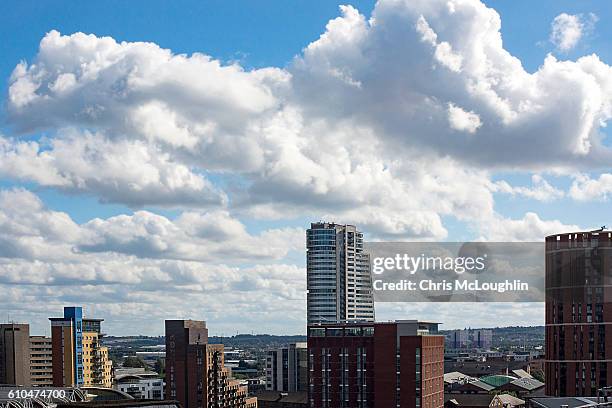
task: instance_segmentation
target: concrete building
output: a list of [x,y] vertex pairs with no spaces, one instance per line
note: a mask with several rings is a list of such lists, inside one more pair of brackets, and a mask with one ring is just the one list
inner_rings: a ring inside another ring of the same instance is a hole
[[0,324],[0,384],[6,384],[26,386],[31,386],[30,373],[29,324],[6,323],[8,324]]
[[332,322],[361,321],[374,321],[374,308],[372,288],[372,280],[369,255],[363,249],[363,234],[357,230],[355,226],[320,222],[311,224],[311,228],[307,230],[307,318],[308,324]]
[[289,344],[288,346],[268,351],[266,362],[266,390],[273,391],[290,392],[307,391],[308,377],[308,363],[307,342]]
[[464,329],[462,330],[454,330],[449,335],[449,347],[453,349],[488,349],[492,347],[493,331],[489,329]]
[[52,348],[53,385],[61,387],[82,386],[95,386],[107,388],[112,387],[112,364],[108,355],[108,348],[101,345],[100,340],[103,335],[101,331],[101,325],[102,319],[83,318],[82,307],[64,307],[64,317],[58,318],[51,318]]
[[49,387],[53,386],[52,355],[52,341],[50,337],[42,336],[30,336],[30,365],[31,385],[39,387]]
[[257,408],[256,398],[247,398],[247,387],[240,384],[240,382],[231,378],[231,370],[224,366],[224,349],[222,344],[208,344],[208,330],[204,321],[182,320],[165,320],[166,346],[166,398],[179,401],[184,408]]
[[546,360],[545,365],[546,395],[558,397],[575,396],[585,397],[596,396],[599,388],[612,384],[612,232],[601,230],[597,231],[557,234],[546,237],[546,304],[545,308]]
[[392,407],[407,408],[421,407],[425,408],[441,408],[444,404],[444,337],[436,334],[438,324],[414,321],[399,321],[384,323],[349,323],[308,325],[309,378],[308,405],[312,408],[388,408]]

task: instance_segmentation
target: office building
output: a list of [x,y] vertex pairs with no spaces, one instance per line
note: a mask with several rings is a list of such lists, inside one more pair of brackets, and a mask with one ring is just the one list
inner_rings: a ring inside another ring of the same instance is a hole
[[49,387],[53,386],[52,355],[52,342],[50,337],[42,336],[30,336],[30,368],[31,382],[32,386],[43,387]]
[[353,322],[349,323],[308,325],[309,383],[308,397],[310,408],[388,408],[392,407],[409,408],[419,407],[428,408],[441,408],[444,404],[444,336],[436,335],[438,324],[411,320],[383,323]]
[[372,280],[369,255],[364,251],[363,242],[363,234],[352,225],[344,225],[322,222],[311,224],[311,228],[307,230],[307,318],[308,324],[358,321],[374,321],[374,307],[372,287]]
[[455,330],[449,333],[449,346],[453,349],[490,349],[492,345],[493,331],[489,329],[464,329],[462,330]]
[[290,392],[307,391],[308,377],[308,362],[307,343],[302,342],[289,344],[288,346],[268,351],[266,362],[266,390],[273,391]]
[[179,401],[184,408],[257,408],[256,398],[247,398],[247,387],[240,384],[240,382],[231,378],[231,370],[224,365],[224,349],[222,344],[208,344],[208,330],[204,321],[182,320],[165,320],[166,346],[166,395],[169,399]]
[[101,331],[101,323],[104,319],[83,318],[82,307],[64,307],[64,317],[58,318],[51,318],[52,346],[53,385],[63,387],[96,386],[110,388],[112,384],[112,364],[108,355],[108,348],[101,345],[100,340],[103,335]]
[[582,397],[597,396],[598,389],[612,384],[612,232],[600,230],[598,231],[556,234],[546,237],[546,304],[545,308],[546,360],[545,365],[546,395],[558,397]]
[[30,385],[30,367],[29,324],[8,323],[6,324],[0,324],[0,384],[6,384],[28,386]]

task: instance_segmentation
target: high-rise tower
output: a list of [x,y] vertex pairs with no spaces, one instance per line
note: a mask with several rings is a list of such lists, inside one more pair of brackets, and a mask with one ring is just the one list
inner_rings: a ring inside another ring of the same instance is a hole
[[599,389],[612,383],[612,231],[596,231],[558,234],[546,237],[546,395],[557,396],[596,396]]
[[30,360],[29,339],[29,324],[23,324],[9,323],[7,324],[0,324],[0,384],[6,384],[26,386],[31,386],[29,360]]
[[102,336],[101,329],[102,319],[83,318],[82,307],[64,307],[64,317],[58,318],[50,318],[52,338],[52,357],[53,385],[60,387],[100,386],[108,388],[112,387],[112,363],[108,355],[108,348],[101,345],[100,340]]
[[363,242],[363,234],[357,230],[355,226],[321,222],[311,224],[311,228],[307,230],[307,316],[308,324],[359,321],[374,321],[374,308],[370,262],[369,255],[364,251]]

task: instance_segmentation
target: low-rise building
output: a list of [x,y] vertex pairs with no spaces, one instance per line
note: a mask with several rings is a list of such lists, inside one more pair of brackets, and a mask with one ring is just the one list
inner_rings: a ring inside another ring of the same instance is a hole
[[145,399],[162,400],[165,398],[164,389],[165,384],[163,379],[159,378],[159,374],[153,371],[148,371],[144,368],[130,368],[128,369],[117,369],[115,372],[115,383],[114,388],[118,390],[126,393],[137,399]]

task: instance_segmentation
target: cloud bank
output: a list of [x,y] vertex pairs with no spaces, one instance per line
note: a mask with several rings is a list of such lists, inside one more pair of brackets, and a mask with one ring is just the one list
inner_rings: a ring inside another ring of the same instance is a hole
[[[303,268],[283,261],[294,250],[303,251],[303,230],[292,227],[270,229],[258,234],[249,233],[243,220],[290,223],[297,218],[327,219],[359,225],[371,239],[443,240],[449,236],[448,218],[463,224],[475,238],[499,240],[540,240],[547,234],[581,227],[528,212],[512,219],[496,211],[495,196],[506,195],[545,202],[563,199],[606,198],[610,189],[606,171],[612,158],[604,129],[612,116],[612,68],[594,54],[564,62],[549,54],[534,73],[527,72],[519,59],[503,48],[500,14],[477,0],[380,0],[369,18],[348,4],[287,66],[248,70],[236,63],[227,64],[201,53],[176,54],[151,42],[122,42],[95,34],[47,32],[31,62],[19,62],[10,77],[6,110],[13,133],[0,137],[0,177],[66,193],[93,196],[105,203],[119,203],[134,209],[128,214],[76,224],[66,213],[49,211],[37,197],[25,190],[3,191],[0,279],[7,285],[63,284],[68,281],[94,285],[114,285],[120,280],[146,289],[165,285],[232,299],[231,288],[260,287],[270,291],[270,305],[285,291],[299,294],[303,289]],[[575,47],[595,18],[562,14],[553,21],[551,40],[562,52]],[[499,174],[531,174],[532,186],[515,185],[495,177]],[[547,172],[571,181],[568,192],[546,181]],[[147,289],[135,296],[135,310],[149,310]],[[24,208],[37,215],[22,225],[11,220]],[[22,287],[8,286],[11,300],[23,299]],[[208,279],[213,270],[224,276],[223,289]],[[161,208],[178,212],[173,219],[157,214]]]

